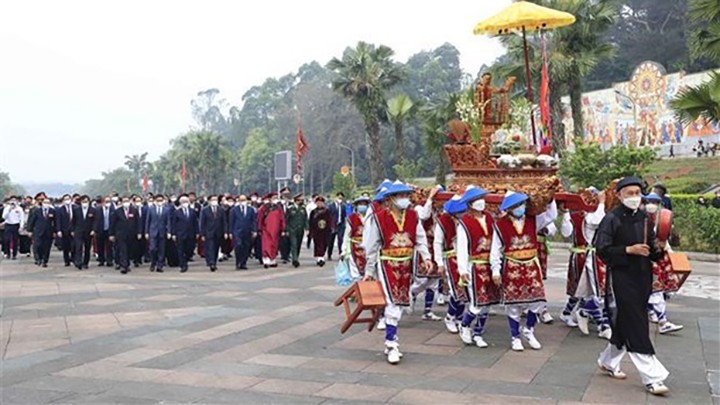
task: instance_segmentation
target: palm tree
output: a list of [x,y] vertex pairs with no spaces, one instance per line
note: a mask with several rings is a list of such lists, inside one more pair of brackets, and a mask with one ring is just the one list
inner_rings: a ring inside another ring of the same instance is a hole
[[[682,90],[671,100],[670,105],[674,110],[679,121],[688,124],[701,117],[712,123],[720,123],[720,72],[715,71],[710,73],[710,80],[699,85],[686,88]],[[692,22],[706,26],[691,33],[689,41],[693,56],[697,58],[706,57],[720,64],[720,0],[690,0],[689,5],[689,15]]]
[[394,50],[384,45],[377,46],[360,41],[355,48],[348,48],[344,53],[342,59],[334,58],[327,64],[327,68],[334,71],[337,76],[332,85],[333,89],[346,98],[354,105],[363,118],[364,125],[368,136],[371,153],[370,175],[373,184],[378,184],[385,173],[380,145],[380,122],[385,119],[386,95],[387,91],[404,79],[405,73],[400,65],[392,61]]
[[149,166],[149,162],[147,161],[147,157],[148,153],[146,152],[139,155],[125,155],[125,164],[129,170],[133,172],[134,185],[132,186],[134,187],[138,184],[141,177],[147,170]]
[[395,155],[395,162],[401,164],[403,163],[405,149],[403,128],[404,124],[414,113],[415,109],[415,105],[411,99],[405,94],[399,94],[388,101],[387,106],[387,113],[388,119],[394,127],[396,148]]
[[437,164],[435,174],[437,184],[444,184],[448,166],[444,152],[444,146],[447,142],[448,124],[451,119],[456,116],[455,107],[460,95],[461,94],[453,94],[448,97],[447,101],[437,104],[426,105],[421,111],[420,114],[422,125],[422,129],[425,136],[424,143],[428,152],[434,159]]

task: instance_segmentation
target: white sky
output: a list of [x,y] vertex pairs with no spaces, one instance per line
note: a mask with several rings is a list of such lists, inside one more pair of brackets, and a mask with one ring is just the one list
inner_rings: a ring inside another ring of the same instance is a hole
[[216,86],[231,105],[240,105],[242,93],[267,79],[293,72],[302,64],[316,59],[323,64],[359,40],[388,45],[396,51],[398,60],[405,61],[412,54],[450,42],[460,50],[463,70],[474,74],[483,63],[489,63],[503,52],[495,40],[471,35],[474,24],[509,4],[510,0],[430,0],[296,1],[288,0],[168,1],[150,0],[96,1],[42,0],[4,1],[0,22],[0,170],[9,172],[12,180],[21,183],[55,181],[67,183],[80,182],[123,164],[123,155],[147,152],[152,161],[168,148],[168,141],[193,125],[189,103],[198,91]]

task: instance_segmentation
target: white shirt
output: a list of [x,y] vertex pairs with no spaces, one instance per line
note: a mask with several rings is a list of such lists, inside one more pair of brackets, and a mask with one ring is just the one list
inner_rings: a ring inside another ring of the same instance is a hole
[[[600,223],[605,215],[605,208],[604,204],[599,204],[595,212],[586,214],[583,221],[583,230],[582,228],[583,236],[589,245],[593,240]],[[565,212],[563,215],[563,219],[560,230],[562,236],[566,238],[570,237],[575,229],[569,212]]]
[[432,214],[432,200],[428,199],[424,205],[416,205],[414,208],[415,210],[418,214],[420,221],[424,221],[430,218]]
[[3,209],[2,216],[6,224],[12,225],[19,224],[21,229],[24,225],[25,220],[23,208],[17,205],[13,209],[10,205],[6,205]]
[[[496,227],[492,238],[490,256],[490,263],[493,276],[500,274],[502,263],[503,253],[502,251],[503,245]],[[536,229],[543,229],[557,218],[557,205],[554,200],[547,206],[546,211],[536,216]],[[514,221],[524,221],[525,217],[519,220],[511,219]],[[458,256],[458,258],[458,264],[460,261]]]
[[313,201],[312,201],[307,204],[307,209],[306,209],[308,218],[309,220],[311,212],[317,207],[316,203]]
[[[366,266],[367,274],[377,279],[377,263],[382,246],[381,241],[380,231],[376,217],[372,217],[372,220],[366,221],[363,236],[363,244],[365,248],[367,261]],[[427,244],[427,238],[423,227],[421,221],[418,221],[416,228],[416,237],[414,249],[419,253],[423,260],[429,260],[431,259]]]
[[[433,259],[437,266],[444,266],[443,254],[444,246],[444,232],[442,228],[439,223],[435,223],[433,231],[434,238],[433,245]],[[452,242],[455,244],[455,241]]]
[[[455,247],[459,274],[463,275],[464,274],[469,275],[471,270],[469,244],[468,236],[465,230],[465,227],[458,223],[456,229],[456,238]],[[493,226],[491,219],[486,225],[487,227]]]

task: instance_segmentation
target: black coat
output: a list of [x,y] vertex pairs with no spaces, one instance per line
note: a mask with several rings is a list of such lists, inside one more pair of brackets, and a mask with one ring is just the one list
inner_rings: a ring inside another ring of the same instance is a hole
[[131,206],[128,210],[128,214],[126,217],[124,208],[120,207],[115,210],[110,219],[110,226],[109,235],[115,237],[119,240],[123,240],[127,241],[136,238],[141,232],[142,228],[139,224],[139,216],[136,208]]
[[[652,291],[653,276],[652,271],[652,261],[657,261],[663,254],[657,249],[653,222],[645,212],[641,210],[634,212],[620,204],[609,212],[600,223],[595,239],[595,246],[600,257],[607,266],[607,292],[605,302],[610,318],[613,333],[611,343],[619,347],[626,347],[629,352],[645,354],[654,354],[654,349],[649,337],[647,303]],[[625,247],[645,242],[650,248],[650,257],[645,257],[626,254]]]
[[86,237],[90,237],[90,232],[94,230],[95,220],[95,210],[92,206],[87,208],[87,213],[83,218],[83,210],[81,206],[75,206],[73,212],[73,216],[70,225],[70,230],[74,233],[76,237],[81,236]]

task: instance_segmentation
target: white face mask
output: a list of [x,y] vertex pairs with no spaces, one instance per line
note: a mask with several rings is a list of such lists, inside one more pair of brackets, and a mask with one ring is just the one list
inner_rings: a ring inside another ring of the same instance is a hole
[[213,200],[214,201],[211,201],[209,202],[210,206],[216,207],[218,204],[218,202]]
[[344,201],[340,198],[337,198],[336,201],[339,205],[340,204]]
[[128,209],[130,207],[130,203],[128,202],[123,202],[122,205],[125,209]]
[[257,200],[257,197],[253,197],[255,196],[251,197],[251,201],[253,202],[257,202],[258,198]]
[[143,205],[142,202],[136,202],[135,205],[137,207],[141,207]]
[[640,196],[637,196],[633,197],[628,197],[622,200],[622,203],[628,208],[632,210],[637,210],[641,203],[641,198]]
[[164,205],[164,201],[156,201],[155,204],[156,206],[161,207]]
[[479,212],[483,211],[485,209],[486,203],[484,199],[479,199],[481,200],[477,200],[472,203],[472,209]]
[[653,214],[657,212],[659,208],[657,204],[652,203],[648,203],[645,207],[647,212]]
[[271,202],[273,204],[278,204],[279,200],[277,199],[272,199]]
[[182,205],[181,206],[184,208],[188,208],[189,206],[189,202],[184,202],[180,204]]
[[409,198],[399,198],[394,200],[394,202],[397,207],[402,210],[406,209],[410,206],[410,202],[411,203]]
[[66,199],[62,201],[64,202],[63,203],[66,205],[70,205],[71,201],[72,200]]
[[89,207],[89,203],[85,202],[82,202],[81,204],[82,208],[87,208]]
[[114,202],[118,202],[119,198],[118,200],[118,197],[113,197],[110,199]]
[[111,202],[105,202],[104,205],[107,209],[108,208],[112,207],[112,206]]

